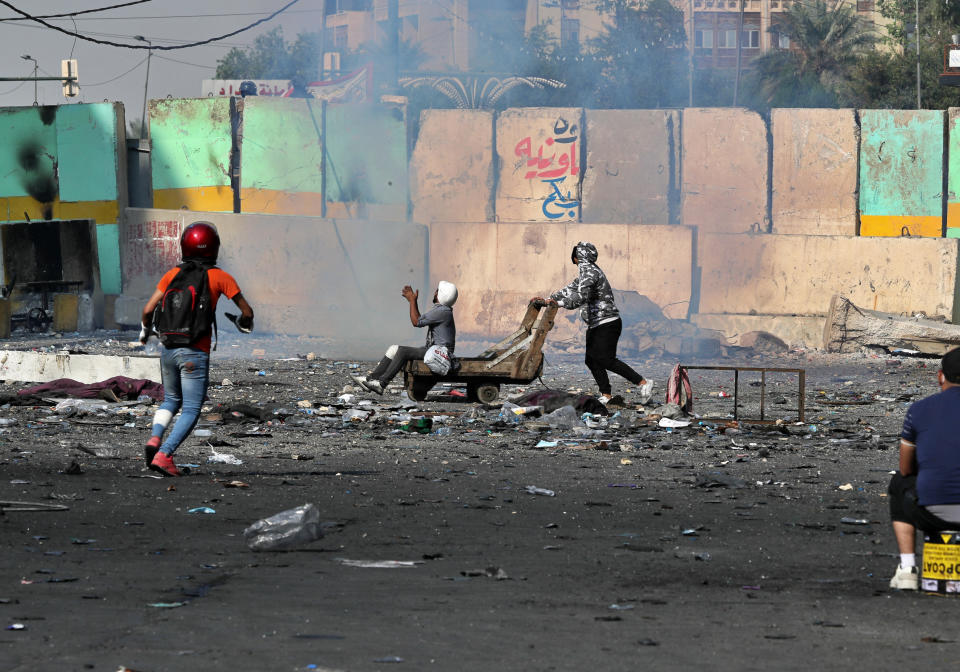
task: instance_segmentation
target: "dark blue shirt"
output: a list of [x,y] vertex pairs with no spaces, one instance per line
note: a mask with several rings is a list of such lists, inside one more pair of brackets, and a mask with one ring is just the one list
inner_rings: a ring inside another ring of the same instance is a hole
[[944,391],[916,402],[909,407],[900,437],[916,446],[918,504],[924,506],[954,504],[960,504],[960,425],[960,387],[951,387]]

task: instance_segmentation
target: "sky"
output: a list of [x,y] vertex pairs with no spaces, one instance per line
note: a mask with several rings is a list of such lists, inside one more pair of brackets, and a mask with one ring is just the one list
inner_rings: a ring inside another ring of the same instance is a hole
[[[34,62],[20,58],[28,54],[38,62],[40,76],[59,76],[62,59],[77,58],[81,93],[73,98],[64,98],[60,82],[38,82],[36,99],[40,105],[118,101],[124,104],[127,121],[141,118],[147,67],[147,51],[100,45],[66,35],[28,20],[9,21],[20,15],[0,4],[0,42],[4,58],[0,77],[33,76]],[[269,15],[291,0],[152,0],[141,4],[68,18],[44,20],[53,25],[97,39],[144,46],[133,37],[139,34],[158,46],[170,46],[203,40],[239,29]],[[300,0],[281,15],[250,30],[211,44],[169,51],[154,51],[150,63],[148,98],[180,97],[200,97],[202,79],[213,79],[217,61],[232,48],[250,46],[256,37],[278,26],[283,28],[285,38],[291,42],[299,32],[317,31],[320,24],[322,0]],[[133,0],[6,0],[9,4],[34,16],[80,11],[120,4]],[[28,106],[34,104],[34,82],[0,82],[0,106]]]

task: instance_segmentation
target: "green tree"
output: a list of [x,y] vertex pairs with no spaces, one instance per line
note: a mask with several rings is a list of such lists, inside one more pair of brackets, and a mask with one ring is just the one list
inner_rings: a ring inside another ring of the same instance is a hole
[[313,81],[318,77],[320,62],[320,33],[299,33],[294,43],[285,42],[282,29],[278,27],[255,38],[253,46],[247,49],[232,48],[222,59],[217,61],[216,79],[288,79],[305,83]]
[[[882,42],[884,49],[864,57],[860,60],[847,103],[861,107],[900,109],[911,109],[917,107],[917,59],[914,27],[916,6],[912,0],[880,0],[879,7],[882,15],[890,20]],[[924,2],[920,4],[920,70],[922,107],[929,109],[945,109],[960,103],[960,90],[938,84],[943,65],[943,47],[951,42],[951,34],[957,32],[960,25],[960,5]]]
[[596,0],[595,8],[614,17],[613,24],[600,36],[588,40],[588,46],[593,50],[592,58],[601,63],[600,76],[594,88],[585,98],[584,103],[596,107],[625,108],[647,108],[683,105],[687,98],[687,67],[686,36],[683,20],[683,12],[668,0]]
[[823,0],[793,3],[789,10],[781,13],[769,31],[788,37],[792,47],[788,50],[772,50],[755,59],[750,83],[762,106],[785,107],[836,107],[849,92],[851,84],[857,73],[858,60],[876,43],[876,36],[857,14],[855,6],[847,3],[828,4]]

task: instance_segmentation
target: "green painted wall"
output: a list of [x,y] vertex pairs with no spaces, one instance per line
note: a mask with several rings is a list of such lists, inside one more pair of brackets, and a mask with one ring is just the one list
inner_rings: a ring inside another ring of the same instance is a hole
[[[58,159],[56,121],[57,107],[20,107],[16,108],[0,108],[0,197],[24,197],[34,195],[45,195],[51,187],[55,194],[57,190],[54,162]],[[5,219],[23,219],[22,213],[3,214]]]
[[327,166],[326,199],[333,202],[356,201],[375,204],[405,205],[407,201],[408,173],[408,161],[405,123],[397,110],[371,105],[328,105],[326,118]]
[[116,200],[118,193],[118,156],[117,115],[112,104],[96,104],[92,105],[68,105],[60,107],[57,114],[56,129],[59,162],[58,167],[61,201]]
[[230,185],[229,168],[231,144],[230,98],[206,98],[202,99],[163,99],[150,101],[150,129],[152,144],[152,177],[154,190],[193,188]]
[[246,98],[243,109],[243,135],[241,177],[241,188],[265,189],[301,193],[322,193],[321,169],[323,146],[321,129],[323,110],[320,101],[308,99]]
[[942,218],[945,117],[942,111],[861,110],[860,195],[861,228],[869,217],[884,218],[874,220],[880,225],[888,224],[894,230],[900,217],[924,218],[928,225],[935,228],[937,218]]
[[122,290],[120,255],[119,250],[119,229],[118,224],[99,224],[97,228],[97,245],[100,270],[100,284],[104,294],[120,294]]

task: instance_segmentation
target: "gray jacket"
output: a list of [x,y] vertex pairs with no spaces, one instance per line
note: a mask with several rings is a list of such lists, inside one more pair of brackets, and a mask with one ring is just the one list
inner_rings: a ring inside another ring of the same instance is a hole
[[581,316],[588,328],[597,326],[601,323],[619,318],[619,312],[616,306],[612,289],[604,273],[595,263],[598,256],[596,247],[588,242],[578,242],[575,249],[580,275],[566,286],[553,293],[550,297],[563,307],[569,309],[581,307]]

